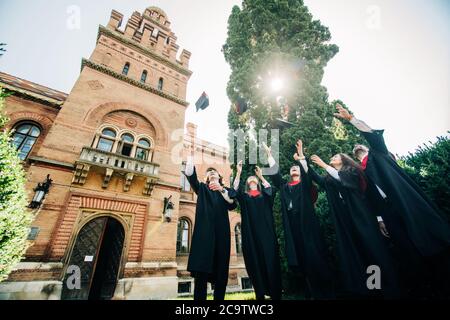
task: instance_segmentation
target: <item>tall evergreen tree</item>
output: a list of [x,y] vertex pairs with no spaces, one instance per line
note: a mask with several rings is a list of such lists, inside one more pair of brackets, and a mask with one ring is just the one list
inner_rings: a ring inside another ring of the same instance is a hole
[[[338,47],[330,43],[331,37],[329,29],[313,18],[308,9],[301,0],[243,0],[241,8],[234,5],[228,21],[228,36],[223,49],[224,55],[231,68],[231,74],[227,88],[227,94],[232,102],[240,98],[248,101],[248,111],[242,114],[236,113],[232,107],[228,117],[230,132],[230,142],[232,142],[234,130],[267,129],[279,128],[280,122],[276,119],[283,118],[293,125],[280,131],[279,159],[282,172],[287,173],[292,163],[296,140],[300,138],[304,141],[306,155],[317,154],[325,159],[338,152],[350,153],[355,143],[363,142],[356,129],[344,125],[333,117],[336,102],[345,106],[341,100],[329,103],[327,89],[321,85],[325,66],[338,52]],[[317,212],[324,226],[329,244],[333,247],[333,236],[329,221],[325,197],[321,196],[317,205]],[[280,235],[280,244],[283,245],[280,215],[276,214],[277,227]],[[245,143],[258,143],[250,138]],[[286,283],[296,283],[290,279]],[[232,143],[231,148],[237,147]],[[243,177],[246,172],[244,167]],[[236,160],[230,159],[232,163]]]
[[406,171],[427,194],[441,210],[447,220],[450,221],[450,134],[449,130],[446,136],[442,136],[438,137],[436,142],[431,142],[421,145],[415,152],[399,158],[398,162]]

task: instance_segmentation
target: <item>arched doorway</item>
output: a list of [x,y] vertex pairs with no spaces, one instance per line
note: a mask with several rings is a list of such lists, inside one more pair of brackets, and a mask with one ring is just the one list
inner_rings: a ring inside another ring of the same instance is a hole
[[62,300],[107,300],[113,297],[118,278],[118,274],[124,246],[125,231],[121,223],[117,220],[108,216],[104,216],[92,220],[87,223],[81,228],[75,241],[69,261],[68,266],[76,266],[80,267],[81,289],[69,289],[67,285],[68,279],[71,275],[70,273],[65,275],[63,284],[62,295]]

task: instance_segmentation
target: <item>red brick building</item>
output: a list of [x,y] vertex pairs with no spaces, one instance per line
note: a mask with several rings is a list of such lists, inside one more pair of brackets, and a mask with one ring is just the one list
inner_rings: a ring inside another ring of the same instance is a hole
[[[49,176],[54,181],[41,206],[33,211],[35,217],[29,237],[30,246],[22,262],[17,265],[6,281],[0,283],[0,299],[168,299],[193,292],[193,283],[186,269],[190,238],[195,220],[195,197],[181,173],[183,159],[192,139],[196,137],[196,126],[190,123],[184,132],[187,84],[192,73],[189,69],[190,52],[183,50],[177,60],[178,45],[167,16],[160,8],[150,7],[142,13],[134,12],[123,30],[119,29],[123,19],[121,14],[113,10],[108,25],[99,27],[97,44],[90,58],[82,60],[81,72],[69,95],[4,73],[0,73],[0,86],[13,94],[6,99],[6,112],[10,119],[8,127],[14,130],[14,142],[20,153],[27,175],[27,188],[31,200],[34,188]],[[240,216],[236,213],[229,213],[232,242],[229,282],[229,290],[248,289],[248,280],[240,250]],[[211,165],[219,169],[229,185],[231,172],[226,149],[203,141],[196,141],[197,154],[203,161],[198,166],[199,177]],[[81,274],[81,289],[69,290],[67,283],[72,272],[71,266],[79,267]],[[167,212],[165,198],[173,202],[173,212],[169,222],[163,214]]]

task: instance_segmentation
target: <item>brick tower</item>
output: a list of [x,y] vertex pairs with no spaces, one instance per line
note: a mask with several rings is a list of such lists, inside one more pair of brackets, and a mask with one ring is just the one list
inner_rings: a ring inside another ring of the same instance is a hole
[[[27,173],[27,188],[32,198],[34,188],[48,176],[54,181],[42,204],[32,211],[35,216],[30,234],[30,246],[23,261],[17,265],[7,280],[0,284],[0,299],[164,299],[177,297],[179,293],[192,294],[192,280],[186,268],[190,239],[194,222],[196,198],[181,175],[181,157],[195,134],[195,125],[188,125],[188,133],[184,136],[187,84],[192,73],[189,69],[190,52],[183,50],[177,58],[179,47],[167,15],[159,8],[149,7],[142,13],[134,12],[124,27],[122,14],[113,10],[107,26],[100,26],[96,45],[90,58],[82,60],[81,72],[69,95],[0,72],[0,85],[13,94],[6,101],[6,111],[10,119],[9,127],[16,130],[19,150]],[[230,212],[232,235],[232,252],[229,285],[240,290],[239,281],[248,283],[240,248],[240,215]],[[212,163],[217,162],[228,184],[231,173],[226,149],[200,141],[196,149]],[[81,277],[81,289],[71,289],[67,284],[78,271]]]

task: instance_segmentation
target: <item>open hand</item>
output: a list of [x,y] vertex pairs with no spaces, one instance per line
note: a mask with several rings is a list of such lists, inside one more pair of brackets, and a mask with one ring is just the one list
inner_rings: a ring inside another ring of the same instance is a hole
[[256,166],[255,171],[256,176],[259,178],[263,177],[262,176],[262,171],[260,167],[258,166]]
[[210,190],[214,191],[218,191],[222,192],[223,191],[223,187],[218,183],[217,182],[213,182],[209,184],[209,186]]
[[301,158],[298,153],[295,153],[293,157],[295,161],[300,161],[301,159]]
[[320,167],[324,168],[328,166],[327,165],[319,156],[315,155],[314,155],[312,156],[311,157],[311,161]]
[[353,118],[353,117],[348,110],[343,107],[342,105],[338,104],[336,106],[337,113],[334,114],[335,117],[349,121]]

